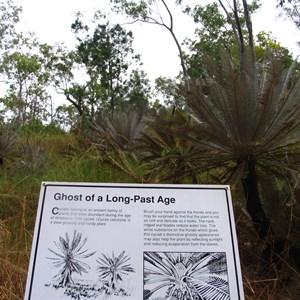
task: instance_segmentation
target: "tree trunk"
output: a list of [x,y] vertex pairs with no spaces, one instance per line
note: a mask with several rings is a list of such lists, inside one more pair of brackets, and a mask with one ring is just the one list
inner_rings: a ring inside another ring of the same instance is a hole
[[247,158],[246,162],[248,166],[248,172],[246,177],[242,181],[245,195],[246,199],[246,206],[249,213],[251,217],[254,227],[258,234],[261,239],[265,239],[270,231],[270,224],[268,219],[262,206],[261,199],[258,191],[256,175],[255,164],[255,160]]

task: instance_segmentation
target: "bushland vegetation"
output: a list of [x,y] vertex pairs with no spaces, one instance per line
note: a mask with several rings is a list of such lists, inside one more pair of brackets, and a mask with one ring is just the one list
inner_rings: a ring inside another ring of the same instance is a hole
[[[258,2],[234,1],[228,8],[224,0],[204,6],[182,7],[183,11],[193,18],[197,27],[195,40],[180,45],[174,31],[172,13],[165,1],[111,1],[116,13],[126,13],[135,22],[148,22],[168,30],[174,39],[180,58],[182,70],[176,79],[159,77],[152,88],[146,73],[138,67],[141,60],[132,47],[133,34],[120,25],[110,24],[101,12],[97,12],[92,29],[85,25],[78,13],[72,26],[78,42],[75,49],[70,50],[62,44],[54,46],[42,44],[31,34],[16,32],[15,25],[20,18],[21,10],[9,0],[1,3],[0,36],[0,65],[1,81],[4,87],[0,102],[0,299],[22,299],[24,291],[41,181],[165,183],[188,184],[231,184],[246,299],[298,299],[300,294],[300,193],[299,186],[300,152],[300,77],[298,61],[268,33],[263,32],[254,37],[250,15],[260,8]],[[156,5],[161,5],[170,23],[164,22],[163,16],[157,18]],[[64,98],[66,104],[54,107],[54,97]],[[78,81],[75,74],[79,68],[85,75],[85,81]],[[279,1],[279,6],[288,8],[292,1]]]

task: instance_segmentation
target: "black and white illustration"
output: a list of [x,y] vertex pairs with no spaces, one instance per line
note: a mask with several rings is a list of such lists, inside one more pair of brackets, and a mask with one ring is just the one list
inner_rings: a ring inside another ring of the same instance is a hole
[[[82,234],[74,230],[72,237],[67,233],[63,236],[59,236],[58,241],[54,241],[54,248],[48,248],[49,254],[46,258],[50,260],[53,267],[58,270],[56,274],[52,279],[50,283],[45,284],[46,287],[51,287],[59,291],[63,291],[64,296],[68,296],[72,299],[86,299],[90,298],[97,299],[108,299],[112,296],[130,296],[131,287],[128,285],[128,281],[123,280],[128,274],[136,272],[130,263],[130,257],[123,251],[117,256],[113,251],[111,255],[101,253],[98,258],[95,251],[91,251],[86,247],[87,237],[83,238]],[[92,271],[90,265],[86,262],[89,258],[92,264],[96,266],[96,281],[85,280],[83,275]],[[96,257],[94,261],[91,260],[92,257]]]
[[144,252],[144,300],[172,299],[173,300],[230,300],[229,290],[226,256],[224,252]]
[[82,275],[82,273],[87,273],[90,267],[85,261],[88,257],[95,255],[96,251],[92,252],[85,248],[85,245],[87,241],[87,238],[82,239],[82,234],[74,230],[72,240],[67,232],[65,235],[65,237],[59,236],[58,242],[54,241],[55,249],[48,248],[52,255],[46,258],[53,261],[53,266],[59,269],[57,273],[53,278],[55,283],[59,286],[65,287],[69,285],[74,284],[73,275],[76,274]]
[[99,275],[100,282],[103,284],[101,288],[105,295],[130,296],[130,291],[131,287],[123,283],[123,279],[131,273],[135,272],[134,268],[130,265],[130,257],[125,254],[125,250],[119,254],[121,255],[115,256],[113,252],[111,257],[104,254],[96,260],[98,264],[97,270]]

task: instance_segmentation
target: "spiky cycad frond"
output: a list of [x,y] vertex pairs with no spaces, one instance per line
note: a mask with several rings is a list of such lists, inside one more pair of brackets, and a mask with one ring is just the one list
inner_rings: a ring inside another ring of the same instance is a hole
[[[235,171],[240,170],[236,165],[243,166],[243,162],[250,157],[254,159],[263,167],[273,168],[278,171],[283,168],[289,171],[293,169],[294,162],[290,164],[287,158],[291,159],[299,154],[299,148],[290,146],[299,145],[300,139],[300,80],[299,71],[294,69],[284,70],[281,61],[268,61],[258,67],[258,76],[253,75],[253,65],[241,71],[235,69],[229,57],[224,57],[221,67],[207,65],[207,80],[191,85],[191,89],[186,96],[187,104],[195,122],[191,130],[191,138],[205,149],[211,151],[212,155],[220,154],[223,161],[227,160],[233,162],[236,167]],[[204,163],[208,166],[209,162],[205,157]]]
[[117,111],[111,116],[103,114],[99,114],[96,119],[96,120],[92,122],[90,131],[88,132],[88,136],[91,142],[96,145],[100,147],[104,147],[109,150],[111,145],[115,145],[122,150],[126,150],[133,146],[141,131],[145,126],[144,122],[144,118],[138,113],[134,111],[127,113]]
[[133,111],[129,113],[124,113],[120,111],[116,111],[113,116],[101,114],[95,120],[90,122],[90,125],[85,134],[89,141],[89,143],[96,147],[99,152],[99,156],[101,160],[111,165],[115,168],[128,175],[136,181],[139,182],[143,182],[138,160],[135,154],[134,150],[136,146],[137,140],[145,126],[145,118],[137,112]]
[[183,183],[189,180],[194,183],[198,183],[197,172],[197,157],[199,154],[199,148],[191,141],[183,138],[178,133],[183,131],[182,128],[188,125],[188,116],[178,111],[173,114],[168,114],[159,115],[148,121],[147,126],[144,131],[143,131],[139,140],[139,157],[146,170],[147,181],[162,182]]

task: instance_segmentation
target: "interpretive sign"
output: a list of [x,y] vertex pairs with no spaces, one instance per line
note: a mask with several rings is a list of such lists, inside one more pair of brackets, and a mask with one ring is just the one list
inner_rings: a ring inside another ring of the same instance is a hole
[[119,299],[142,300],[175,299],[235,300],[244,299],[234,220],[229,186],[177,185],[108,184],[69,183],[43,182],[41,190],[25,295],[25,300],[82,299]]

